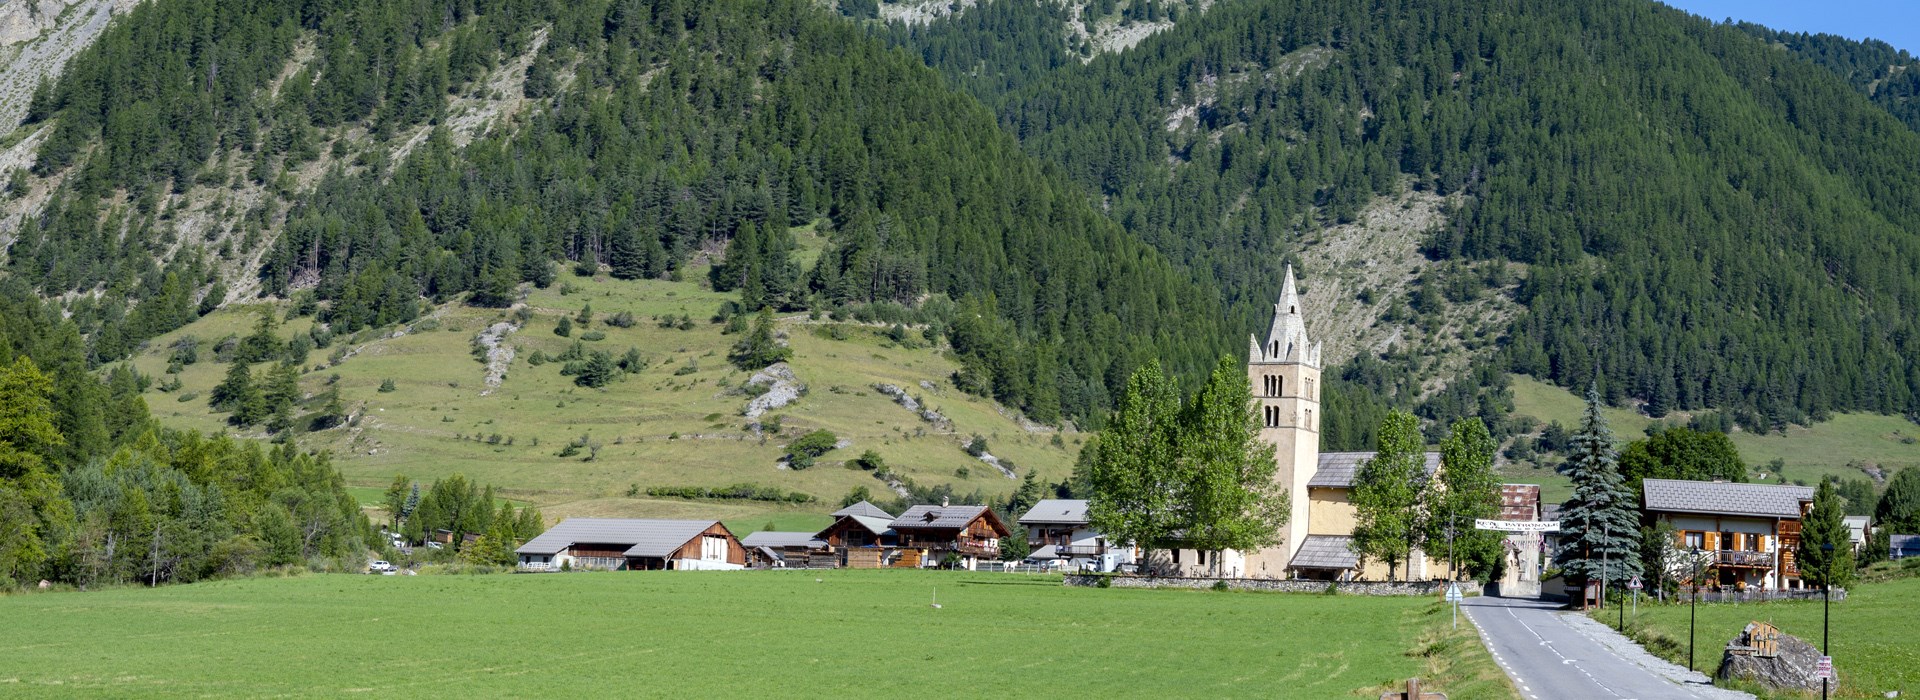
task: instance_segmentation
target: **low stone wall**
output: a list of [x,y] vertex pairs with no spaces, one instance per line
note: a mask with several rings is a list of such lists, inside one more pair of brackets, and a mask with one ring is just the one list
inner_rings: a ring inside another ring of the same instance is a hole
[[[1230,590],[1240,590],[1309,593],[1326,593],[1330,587],[1338,594],[1380,596],[1414,596],[1437,595],[1444,591],[1446,583],[1441,581],[1385,582],[1336,582],[1305,580],[1252,579],[1246,578],[1110,576],[1095,574],[1068,574],[1063,577],[1063,584],[1069,586],[1098,587],[1102,579],[1108,579],[1112,588],[1164,588],[1211,589],[1223,581]],[[1463,590],[1471,590],[1478,587],[1463,584]]]

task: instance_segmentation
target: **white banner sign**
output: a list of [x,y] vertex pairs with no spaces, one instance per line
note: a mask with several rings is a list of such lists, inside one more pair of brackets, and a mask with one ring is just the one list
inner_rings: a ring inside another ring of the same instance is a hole
[[1519,533],[1530,533],[1559,532],[1559,521],[1514,521],[1487,519],[1475,519],[1475,529]]

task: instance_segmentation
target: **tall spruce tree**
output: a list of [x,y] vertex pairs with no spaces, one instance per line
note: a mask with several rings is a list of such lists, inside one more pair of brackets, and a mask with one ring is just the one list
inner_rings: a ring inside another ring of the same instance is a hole
[[1502,555],[1501,544],[1504,537],[1501,533],[1474,529],[1475,519],[1496,518],[1500,511],[1499,484],[1492,470],[1497,444],[1479,418],[1465,418],[1454,422],[1440,447],[1442,466],[1440,476],[1441,488],[1427,490],[1430,503],[1426,538],[1432,555],[1448,556],[1447,541],[1451,530],[1451,564],[1477,578],[1488,575]]
[[1378,430],[1378,447],[1374,457],[1364,462],[1356,473],[1351,498],[1356,510],[1356,523],[1351,547],[1357,555],[1388,564],[1390,579],[1409,558],[1421,535],[1420,500],[1425,484],[1423,444],[1417,420],[1410,412],[1395,410],[1388,414]]
[[1636,500],[1626,486],[1618,466],[1614,437],[1601,411],[1601,402],[1597,387],[1589,387],[1585,415],[1580,428],[1572,437],[1568,449],[1569,457],[1563,469],[1574,483],[1573,497],[1564,504],[1561,517],[1561,545],[1555,556],[1555,563],[1562,568],[1570,581],[1583,584],[1587,580],[1621,582],[1642,573],[1639,542],[1641,533],[1636,515]]
[[1875,507],[1873,521],[1875,526],[1893,532],[1903,534],[1920,532],[1920,467],[1907,467],[1895,475],[1889,482]]
[[1178,447],[1186,478],[1183,539],[1187,547],[1217,553],[1211,560],[1217,574],[1221,549],[1247,551],[1275,543],[1289,515],[1287,494],[1274,478],[1278,465],[1273,444],[1260,439],[1260,423],[1254,407],[1251,388],[1242,365],[1231,357],[1223,357],[1184,411]]
[[1157,359],[1134,370],[1104,430],[1087,444],[1087,481],[1091,490],[1088,513],[1090,525],[1114,542],[1132,542],[1140,549],[1142,561],[1152,565],[1154,549],[1170,542],[1181,525],[1180,510],[1186,482],[1178,456],[1179,398],[1171,382],[1163,375]]
[[1851,584],[1854,576],[1854,570],[1849,528],[1844,523],[1844,505],[1837,493],[1832,479],[1823,479],[1816,490],[1812,506],[1802,524],[1802,535],[1796,555],[1802,578],[1811,586],[1843,588]]
[[611,241],[609,253],[609,262],[611,274],[614,278],[628,280],[639,279],[646,276],[647,257],[639,240],[641,234],[629,226],[619,228],[611,233]]

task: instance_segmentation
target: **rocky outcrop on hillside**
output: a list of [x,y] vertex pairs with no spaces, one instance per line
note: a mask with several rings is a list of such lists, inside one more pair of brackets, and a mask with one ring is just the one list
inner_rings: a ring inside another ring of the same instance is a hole
[[754,374],[745,384],[751,386],[767,386],[767,391],[751,399],[743,412],[744,416],[751,420],[756,420],[766,412],[786,406],[798,399],[805,387],[798,380],[788,363],[781,362],[770,366]]
[[921,402],[899,386],[881,383],[871,386],[878,392],[890,398],[899,405],[913,412],[923,420],[940,430],[950,432],[953,428],[952,423],[948,418],[932,408],[924,406]]
[[141,0],[7,0],[0,3],[0,135],[9,132],[21,122],[34,90],[40,82],[57,76],[68,59],[90,44],[104,30],[112,16],[130,9]]

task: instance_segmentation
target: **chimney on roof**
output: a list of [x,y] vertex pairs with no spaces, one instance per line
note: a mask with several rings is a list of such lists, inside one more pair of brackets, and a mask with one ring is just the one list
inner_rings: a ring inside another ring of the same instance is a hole
[[943,508],[949,507],[949,497],[943,496],[942,504],[941,504]]

